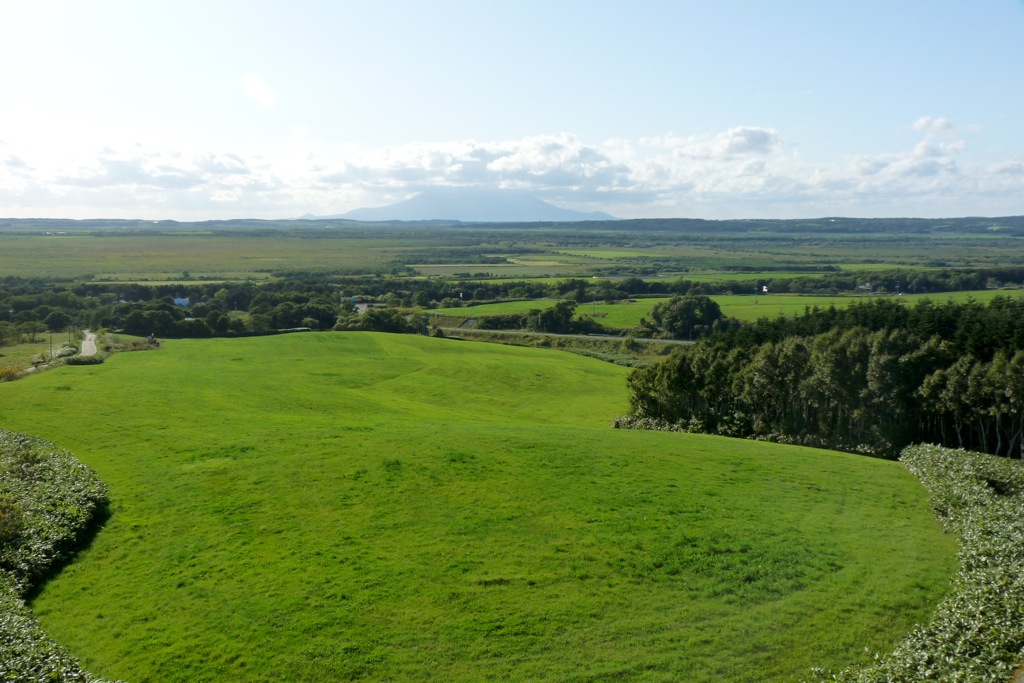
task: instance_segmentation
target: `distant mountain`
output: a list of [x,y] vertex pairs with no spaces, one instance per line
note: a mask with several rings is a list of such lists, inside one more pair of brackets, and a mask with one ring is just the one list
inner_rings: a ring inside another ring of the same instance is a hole
[[614,216],[601,212],[585,213],[557,207],[524,192],[473,188],[435,188],[416,195],[409,199],[384,207],[357,209],[341,215],[320,217],[306,216],[302,218],[337,218],[364,221],[448,221],[471,222],[522,222],[615,220]]

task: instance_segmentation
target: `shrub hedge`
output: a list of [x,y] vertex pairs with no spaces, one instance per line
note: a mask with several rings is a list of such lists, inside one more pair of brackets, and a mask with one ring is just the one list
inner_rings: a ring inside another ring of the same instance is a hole
[[0,680],[30,683],[64,681],[97,683],[101,680],[84,671],[75,659],[43,633],[23,598],[65,562],[86,541],[97,524],[106,517],[108,501],[105,486],[91,470],[77,461],[70,453],[45,441],[0,430],[0,516],[3,532],[0,536]]
[[92,356],[75,356],[67,358],[65,361],[66,365],[78,366],[102,364],[104,361],[104,357],[96,355]]

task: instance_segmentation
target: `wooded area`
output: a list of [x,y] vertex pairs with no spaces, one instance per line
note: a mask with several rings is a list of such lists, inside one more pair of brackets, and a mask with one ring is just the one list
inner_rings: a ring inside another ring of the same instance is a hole
[[852,305],[847,309],[811,310],[803,317],[762,321],[709,338],[688,349],[679,350],[662,364],[634,372],[629,381],[632,390],[631,417],[620,422],[620,426],[657,426],[826,447],[894,458],[907,444],[925,442],[1020,458],[1024,425],[1024,298],[999,296],[986,307],[974,302],[937,304],[925,300],[910,308],[890,299]]

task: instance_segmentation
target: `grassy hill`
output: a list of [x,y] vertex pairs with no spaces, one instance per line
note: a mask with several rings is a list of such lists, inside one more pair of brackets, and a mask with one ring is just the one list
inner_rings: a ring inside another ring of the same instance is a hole
[[626,411],[625,369],[561,352],[406,336],[325,333],[234,340],[170,341],[159,351],[116,355],[100,366],[62,368],[0,386],[0,427],[35,434],[68,448],[109,484],[113,515],[87,552],[47,587],[33,605],[45,628],[97,674],[130,681],[509,680],[798,680],[814,665],[842,669],[892,645],[939,601],[955,568],[954,545],[930,515],[924,490],[899,464],[836,453],[695,435],[611,430],[610,419]]

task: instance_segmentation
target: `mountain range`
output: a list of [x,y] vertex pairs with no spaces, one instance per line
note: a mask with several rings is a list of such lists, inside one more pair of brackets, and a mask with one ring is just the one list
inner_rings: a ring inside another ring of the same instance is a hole
[[381,207],[357,209],[340,215],[324,216],[304,215],[301,219],[343,219],[363,221],[446,221],[469,222],[525,222],[615,220],[614,216],[601,212],[580,212],[558,207],[525,192],[471,188],[434,188],[397,203]]

